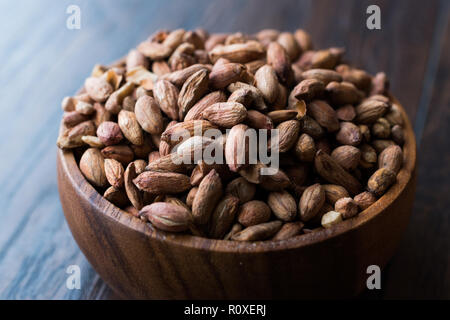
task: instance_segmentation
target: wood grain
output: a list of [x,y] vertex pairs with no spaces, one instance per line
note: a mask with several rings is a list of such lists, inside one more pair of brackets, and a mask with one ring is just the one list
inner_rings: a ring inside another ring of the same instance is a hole
[[398,254],[390,267],[386,283],[385,298],[415,299],[450,299],[449,285],[450,281],[450,244],[449,240],[450,222],[450,199],[448,195],[450,188],[450,169],[449,165],[450,157],[449,139],[450,135],[450,84],[449,80],[450,68],[450,24],[447,16],[442,38],[444,42],[438,58],[439,62],[432,92],[432,97],[424,131],[418,160],[419,164],[419,170],[417,190],[414,212],[404,240]]
[[[389,75],[393,92],[404,105],[412,121],[422,121],[425,125],[419,171],[418,195],[410,228],[397,257],[385,273],[383,290],[374,297],[447,297],[450,290],[449,268],[448,249],[448,198],[443,192],[449,189],[450,180],[445,170],[448,157],[448,74],[449,45],[442,46],[444,37],[448,38],[448,1],[396,1],[362,0],[335,1],[329,0],[272,1],[266,0],[194,1],[128,1],[86,0],[40,1],[0,1],[0,28],[7,31],[0,38],[2,113],[4,121],[0,129],[0,159],[0,298],[13,299],[19,298],[74,299],[107,298],[110,292],[89,265],[74,242],[63,217],[56,186],[55,142],[61,113],[59,106],[62,96],[74,94],[95,63],[108,63],[120,57],[158,28],[193,28],[201,26],[214,31],[239,31],[253,32],[268,26],[288,30],[303,27],[312,33],[317,47],[340,45],[347,47],[347,58],[372,72],[383,70]],[[368,4],[379,4],[382,11],[382,30],[370,31],[365,28],[365,10]],[[70,291],[65,288],[66,268],[72,264],[80,265],[82,272],[82,289]],[[82,11],[82,30],[69,30],[65,27],[67,15],[65,11],[69,4],[78,4]],[[436,62],[434,51],[440,52],[439,73],[429,72],[430,62]],[[431,102],[421,98],[422,88],[434,88]],[[444,19],[447,33],[439,32],[438,24]]]

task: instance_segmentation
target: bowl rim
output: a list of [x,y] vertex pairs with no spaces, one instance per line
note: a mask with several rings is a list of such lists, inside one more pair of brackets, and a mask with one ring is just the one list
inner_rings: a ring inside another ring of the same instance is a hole
[[[283,240],[269,240],[250,242],[245,242],[206,238],[193,235],[170,233],[156,229],[149,223],[144,222],[140,219],[117,207],[105,199],[83,176],[77,164],[72,150],[64,150],[58,149],[58,157],[64,172],[79,195],[99,212],[103,213],[106,219],[110,219],[125,227],[140,233],[150,240],[154,240],[177,246],[193,249],[230,253],[253,253],[294,249],[320,243],[347,233],[364,225],[381,213],[396,200],[406,187],[412,178],[416,165],[416,145],[415,136],[409,119],[403,107],[396,98],[389,94],[392,103],[398,106],[404,119],[405,141],[403,148],[403,165],[397,176],[397,182],[389,188],[387,192],[368,208],[362,211],[355,217],[344,221],[329,229],[322,229]],[[92,194],[96,195],[95,199]]]

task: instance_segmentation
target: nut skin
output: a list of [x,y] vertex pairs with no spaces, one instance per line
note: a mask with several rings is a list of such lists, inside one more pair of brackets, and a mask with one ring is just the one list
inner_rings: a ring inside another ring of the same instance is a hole
[[135,160],[134,163],[136,170],[136,172],[138,175],[145,171],[146,165],[147,167],[147,162],[145,160],[139,159],[137,160]]
[[319,123],[312,118],[308,116],[306,116],[302,118],[301,123],[301,128],[302,132],[307,134],[311,136],[314,139],[319,139],[323,137],[325,133],[323,128],[319,125]]
[[105,159],[104,162],[106,177],[110,185],[116,188],[119,188],[123,186],[124,178],[124,169],[122,165],[119,161],[112,159]]
[[205,176],[199,186],[193,201],[192,208],[192,212],[195,224],[198,225],[203,225],[207,224],[210,219],[212,213],[217,203],[221,197],[223,192],[222,183],[220,177],[217,172],[213,169]]
[[221,178],[227,179],[231,174],[231,173],[226,165],[222,164],[207,164],[202,160],[200,160],[197,165],[192,171],[190,179],[192,185],[194,186],[198,186],[206,175],[211,171],[213,170],[213,169],[217,171],[217,172]]
[[240,177],[235,179],[228,183],[226,187],[225,192],[234,196],[238,198],[240,204],[243,204],[247,202],[252,200],[254,198],[256,191],[256,186],[253,184],[249,182],[244,178]]
[[268,44],[267,51],[267,63],[272,66],[275,71],[281,82],[285,83],[289,83],[293,81],[294,74],[291,65],[291,60],[285,48],[279,43],[274,41]]
[[344,121],[351,121],[356,117],[356,113],[355,109],[352,105],[348,104],[343,106],[342,106],[337,109],[336,108],[336,113],[339,120]]
[[137,159],[144,159],[148,158],[148,155],[154,148],[153,144],[151,140],[151,136],[148,135],[144,133],[144,141],[142,145],[137,145],[131,144],[130,146],[134,154]]
[[365,191],[355,196],[354,199],[357,204],[361,210],[364,210],[371,206],[377,199],[373,193]]
[[397,104],[393,103],[389,111],[385,116],[385,117],[390,123],[393,127],[397,125],[401,127],[405,124],[404,123],[403,115],[399,108]]
[[316,147],[314,141],[312,137],[305,133],[301,134],[297,142],[294,150],[295,154],[300,161],[308,162],[312,162],[314,159],[316,152]]
[[326,200],[326,201],[332,205],[334,205],[338,200],[342,198],[349,197],[349,195],[347,191],[344,187],[337,185],[327,184],[329,185],[322,185],[323,188],[325,192]]
[[300,163],[300,164],[287,167],[286,170],[286,174],[288,177],[290,181],[292,186],[296,185],[297,186],[301,186],[305,184],[307,180],[310,173],[310,167],[309,165],[304,163]]
[[361,157],[360,166],[362,167],[369,168],[371,167],[377,162],[378,156],[375,149],[371,147],[371,146],[367,144],[362,144],[359,149],[361,150]]
[[312,68],[314,68],[333,69],[339,61],[342,53],[340,49],[336,48],[328,48],[330,49],[320,50],[316,51],[312,54],[310,63]]
[[187,79],[183,85],[178,97],[179,115],[179,119],[183,120],[187,113],[202,96],[207,92],[209,80],[208,81],[209,71],[207,70],[199,70]]
[[87,136],[82,136],[82,140],[83,142],[91,147],[99,148],[103,148],[105,146],[97,136],[85,135]]
[[238,213],[238,222],[242,225],[246,227],[252,226],[267,222],[270,218],[271,214],[271,210],[268,205],[264,202],[257,200],[253,200],[248,202],[247,202],[240,206]]
[[245,141],[245,137],[248,126],[241,124],[239,124],[232,127],[227,136],[225,148],[225,158],[228,165],[231,171],[236,172],[241,168],[247,163],[249,148],[249,143]]
[[359,127],[354,124],[351,122],[341,122],[339,131],[336,134],[336,140],[340,143],[344,145],[347,145],[356,146],[360,144],[362,140],[362,135]]
[[150,205],[146,206],[141,209],[139,213],[140,217],[145,219],[149,221],[157,228],[161,230],[172,232],[179,232],[186,231],[191,223],[192,217],[189,211],[185,208],[181,206],[170,203],[162,202],[157,202]]
[[108,97],[112,94],[113,90],[113,87],[103,78],[102,78],[91,77],[86,79],[84,86],[89,96],[94,100],[98,102],[102,102],[106,101]]
[[[132,96],[128,96],[124,98],[122,104],[122,108],[125,110],[135,112],[136,98],[135,100]],[[142,88],[141,86],[140,88]]]
[[171,70],[167,62],[165,61],[154,61],[152,65],[152,72],[159,76],[162,76],[171,72]]
[[70,112],[75,111],[74,99],[72,97],[68,96],[64,97],[61,103],[61,107],[64,112]]
[[367,143],[369,143],[371,140],[371,135],[369,127],[366,125],[362,124],[358,126],[358,127],[361,133],[362,138],[362,142]]
[[261,181],[260,186],[264,189],[268,191],[280,191],[290,186],[290,181],[287,175],[280,168],[275,174],[269,175],[264,175],[261,177]]
[[383,150],[380,154],[378,158],[378,164],[379,168],[385,168],[391,170],[393,173],[398,174],[402,166],[403,162],[403,153],[401,147],[397,145],[392,145]]
[[144,143],[144,137],[142,129],[137,120],[135,113],[125,110],[121,110],[118,115],[118,124],[122,132],[126,139],[130,141],[132,144],[140,146]]
[[147,59],[142,53],[137,50],[131,50],[128,54],[126,60],[126,64],[127,70],[129,70],[135,67],[141,66],[147,68],[148,68],[149,64],[148,60]]
[[114,159],[120,162],[124,165],[126,165],[132,161],[133,161],[134,157],[134,153],[132,149],[128,146],[126,145],[114,145],[112,146],[108,146],[102,149],[101,151],[102,155],[106,158]]
[[341,167],[348,171],[356,169],[360,162],[361,158],[361,152],[358,148],[348,145],[345,145],[338,147],[332,151],[331,156]]
[[119,189],[113,186],[111,186],[104,192],[103,197],[115,205],[120,208],[124,208],[129,202],[127,196],[123,190],[124,189]]
[[209,52],[209,56],[211,61],[215,63],[219,58],[223,58],[227,59],[231,62],[241,63],[245,63],[261,58],[264,54],[264,50],[262,46],[259,42],[255,41],[249,41],[245,43],[238,43],[222,46],[217,46]]
[[318,68],[314,68],[303,72],[301,76],[305,79],[316,79],[324,83],[325,87],[329,83],[333,81],[340,82],[342,81],[342,76],[338,73],[336,71],[325,69]]
[[391,140],[381,139],[376,139],[378,140],[373,140],[372,143],[373,148],[375,149],[377,153],[381,153],[382,151],[390,146],[396,145],[395,144],[395,142]]
[[177,173],[167,172],[145,171],[136,177],[133,181],[134,183],[140,190],[155,194],[172,194],[181,193],[187,191],[191,186],[189,181],[189,177],[185,175]]
[[81,112],[75,111],[71,111],[69,112],[65,112],[63,118],[63,122],[66,127],[73,127],[77,125],[82,122],[89,120],[89,116],[79,113]]
[[209,82],[211,87],[215,89],[221,89],[225,88],[230,84],[242,80],[242,75],[245,69],[245,68],[242,64],[234,63],[227,63],[213,68],[212,72],[209,75]]
[[88,148],[83,154],[80,160],[80,170],[88,181],[95,186],[99,187],[103,187],[107,186],[108,181],[107,181],[104,164],[104,159],[101,153],[98,149],[94,148]]
[[225,128],[231,128],[236,125],[244,121],[247,116],[247,111],[245,107],[241,103],[233,102],[224,102],[220,103],[216,103],[206,108],[202,113],[202,118],[203,118],[220,127]]
[[331,145],[329,141],[325,138],[321,138],[315,142],[317,151],[320,150],[325,153],[329,155],[331,155],[332,150],[331,149]]
[[280,221],[273,221],[269,222],[263,223],[251,226],[246,228],[239,232],[238,232],[231,236],[231,239],[237,241],[258,241],[265,240],[271,237],[279,231],[283,223]]
[[180,137],[183,139],[188,132],[188,138],[198,135],[203,135],[207,130],[212,129],[218,128],[210,122],[206,120],[191,120],[189,121],[179,122],[172,125],[166,127],[166,129],[161,135],[161,140],[167,142],[170,147],[172,147],[179,143],[183,141],[182,139],[180,142]]
[[268,193],[267,203],[274,214],[277,218],[283,221],[292,221],[296,218],[297,214],[297,205],[295,200],[293,196],[291,196],[288,192],[284,191]]
[[239,199],[231,195],[228,195],[218,203],[213,212],[211,218],[209,230],[209,236],[212,238],[219,239],[223,238],[233,223],[236,214],[239,207]]
[[305,52],[313,49],[313,46],[312,41],[310,36],[307,32],[302,29],[297,29],[294,34],[294,38],[295,38],[301,50],[301,51]]
[[94,110],[93,105],[90,103],[89,103],[82,101],[78,101],[75,106],[75,110],[81,114],[86,115],[88,116],[93,114]]
[[179,120],[178,113],[178,105],[179,91],[175,85],[168,81],[161,79],[163,80],[158,80],[155,84],[153,91],[153,95],[162,111],[172,120]]
[[[297,113],[295,110],[277,110],[275,111],[270,112],[266,115],[272,120],[273,123],[278,124],[285,121],[294,119],[296,117]],[[251,109],[250,111],[247,113],[250,113]]]
[[378,196],[380,196],[395,182],[396,178],[396,177],[395,173],[390,170],[386,168],[379,168],[369,179],[367,185],[367,189],[371,192]]
[[169,47],[164,45],[164,44],[156,42],[145,41],[138,45],[137,50],[147,57],[151,60],[160,60],[169,57],[173,50]]
[[361,124],[372,124],[386,113],[389,107],[388,103],[372,99],[366,99],[359,104],[356,108],[356,116],[355,121]]
[[107,146],[113,145],[117,144],[122,141],[123,137],[123,135],[118,124],[114,122],[110,121],[106,121],[101,123],[97,129],[97,135],[104,145]]
[[286,51],[291,61],[295,61],[298,57],[300,54],[301,50],[293,34],[289,32],[283,32],[278,35],[277,41]]
[[344,64],[336,66],[336,71],[342,75],[344,81],[352,83],[360,90],[366,93],[370,88],[372,80],[371,76],[363,70],[357,69]]
[[279,125],[275,128],[279,130],[279,152],[286,152],[290,150],[294,145],[297,141],[300,130],[300,122],[296,120],[289,120],[279,124]]
[[335,184],[341,185],[348,191],[350,195],[355,195],[361,191],[362,187],[359,181],[353,176],[344,169],[330,156],[323,152],[324,151],[319,150],[316,154],[315,158],[314,163],[316,170],[321,177],[330,183]]
[[243,230],[243,226],[238,223],[234,223],[229,232],[222,238],[225,240],[231,240],[234,235]]
[[371,129],[371,133],[374,138],[383,139],[389,138],[391,134],[391,130],[390,123],[384,118],[380,118],[372,125]]
[[270,65],[266,65],[260,68],[259,68],[255,75],[256,84],[257,88],[261,91],[264,98],[268,103],[274,103],[278,96],[279,91],[278,90],[278,79],[275,71]]
[[315,184],[305,189],[300,199],[299,205],[300,217],[303,222],[306,222],[314,218],[318,212],[319,212],[325,201],[325,194],[324,190],[320,184]]
[[159,107],[154,98],[144,95],[137,100],[136,103],[134,113],[135,111],[136,118],[143,130],[151,134],[160,134],[163,130],[163,118]]
[[302,230],[305,224],[299,221],[297,222],[291,222],[285,223],[272,239],[273,241],[285,240],[301,234]]
[[297,84],[294,88],[291,94],[297,99],[300,100],[310,101],[317,98],[321,97],[325,90],[325,87],[323,82],[317,79],[306,79]]
[[332,81],[325,88],[331,102],[335,105],[343,105],[348,104],[352,105],[357,103],[361,100],[365,93],[360,92],[355,86],[355,85],[349,82],[338,82]]
[[232,96],[231,94],[229,101],[232,101],[231,98],[233,96],[234,92],[243,89],[244,91],[244,95],[246,96],[248,95],[251,102],[254,108],[259,111],[266,111],[268,108],[263,98],[261,91],[257,88],[250,84],[245,83],[241,82],[237,82],[229,85],[227,88],[228,91],[232,92]]
[[124,185],[127,196],[131,203],[133,207],[139,210],[144,206],[143,194],[134,183],[133,181],[138,175],[134,162],[130,162],[125,170],[124,175]]
[[391,132],[392,140],[399,145],[403,145],[405,141],[404,132],[403,128],[400,125],[396,124],[391,128]]
[[[265,129],[269,130],[274,128],[274,123],[272,119],[268,116],[258,111],[254,110],[249,110],[246,112],[247,116],[244,122],[250,127],[256,129]],[[285,119],[288,120],[290,119]]]
[[383,72],[378,72],[372,79],[372,89],[370,93],[371,95],[382,94],[382,95],[386,93],[386,92],[389,87],[389,81],[388,81],[385,73]]
[[105,104],[105,109],[112,114],[118,114],[122,109],[122,105],[123,101],[126,97],[131,95],[135,87],[134,83],[130,82],[128,82],[125,84],[117,90],[110,95]]
[[207,65],[200,64],[194,64],[184,69],[175,71],[162,75],[157,82],[159,82],[159,80],[165,80],[172,84],[176,87],[181,88],[188,78],[198,71],[201,70],[208,70],[211,69],[206,66]]
[[57,142],[57,146],[62,149],[71,149],[79,147],[84,144],[82,137],[88,135],[95,135],[95,126],[93,121],[89,120],[80,123],[75,126],[71,128],[67,128],[63,133],[59,135]]
[[102,122],[107,121],[111,121],[112,117],[112,115],[102,104],[98,103],[94,103],[93,108],[94,106],[95,112],[93,119],[94,122],[97,127],[98,128]]
[[340,212],[342,215],[343,219],[346,219],[351,218],[357,215],[359,210],[356,201],[349,197],[345,197],[336,201],[335,205],[334,207],[335,211]]
[[192,208],[193,201],[198,190],[198,187],[193,187],[189,192],[186,198],[186,203],[190,209],[191,208]]
[[184,119],[184,121],[195,120],[200,120],[202,117],[202,112],[207,108],[212,105],[216,103],[222,102],[226,102],[227,98],[225,94],[221,91],[215,91],[206,95],[197,102],[187,113]]
[[315,100],[308,104],[308,110],[313,118],[323,127],[327,129],[327,131],[332,132],[339,130],[340,126],[335,110],[325,101],[321,100]]
[[187,167],[183,163],[178,161],[182,157],[177,154],[172,153],[164,156],[160,156],[147,164],[146,169],[148,171],[171,172],[181,173],[185,173]]

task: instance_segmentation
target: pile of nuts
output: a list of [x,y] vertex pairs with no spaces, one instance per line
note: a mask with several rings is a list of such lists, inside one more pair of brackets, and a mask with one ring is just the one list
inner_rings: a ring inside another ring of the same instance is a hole
[[[292,33],[266,29],[252,35],[241,34],[209,34],[204,30],[187,31],[180,29],[172,31],[158,31],[128,54],[126,58],[110,67],[96,65],[79,94],[63,99],[63,127],[57,142],[59,149],[73,150],[84,176],[107,200],[158,229],[170,232],[182,232],[209,238],[242,241],[281,240],[333,226],[358,214],[369,207],[393,185],[403,162],[402,146],[404,142],[403,128],[404,120],[400,108],[389,99],[387,77],[383,72],[372,76],[363,70],[352,67],[343,61],[344,49],[335,47],[314,51],[309,35],[300,29]],[[261,169],[267,167],[267,163],[238,162],[234,149],[241,144],[249,152],[245,133],[252,128],[278,132],[279,171],[270,175],[261,175]],[[187,163],[174,161],[175,157],[191,156],[194,150],[203,150],[212,144],[224,149],[223,163],[212,163],[202,160]],[[202,135],[209,129],[219,130],[222,135],[213,139]],[[192,136],[179,140],[180,132],[188,132]],[[201,130],[193,130],[200,124]]]

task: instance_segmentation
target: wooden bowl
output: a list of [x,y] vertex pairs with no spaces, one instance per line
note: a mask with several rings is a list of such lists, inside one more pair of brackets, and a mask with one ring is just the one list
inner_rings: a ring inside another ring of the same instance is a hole
[[377,202],[354,218],[347,220],[332,228],[318,231],[282,241],[270,241],[251,243],[208,239],[187,235],[175,235],[156,230],[108,202],[85,180],[78,167],[72,152],[58,150],[57,159],[59,192],[65,216],[75,240],[93,267],[112,289],[124,298],[153,299],[266,299],[352,297],[359,293],[366,287],[367,267],[371,265],[385,266],[394,253],[408,222],[414,199],[416,179],[416,146],[414,134],[405,112],[401,107],[405,120],[404,165],[397,177],[397,182]]

